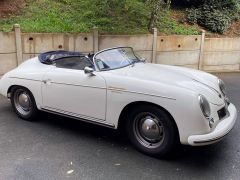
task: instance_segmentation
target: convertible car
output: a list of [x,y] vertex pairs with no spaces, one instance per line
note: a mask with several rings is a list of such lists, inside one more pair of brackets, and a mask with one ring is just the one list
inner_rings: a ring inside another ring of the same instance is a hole
[[4,75],[0,81],[0,93],[10,99],[13,109],[20,118],[31,121],[35,120],[39,111],[44,111],[61,115],[97,124],[116,129],[121,128],[125,129],[131,142],[136,148],[142,152],[152,156],[164,156],[173,150],[178,143],[194,146],[199,146],[211,144],[219,141],[230,132],[234,125],[237,117],[237,112],[235,107],[229,100],[226,94],[225,86],[222,80],[210,74],[196,70],[180,67],[146,63],[144,59],[140,57],[129,47],[118,47],[103,50],[95,54],[85,55],[77,52],[59,51],[44,53],[23,63],[18,67]]

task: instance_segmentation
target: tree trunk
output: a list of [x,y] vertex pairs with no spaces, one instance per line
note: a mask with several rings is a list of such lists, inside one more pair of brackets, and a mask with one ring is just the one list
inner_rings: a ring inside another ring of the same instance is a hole
[[155,14],[156,13],[152,12],[150,18],[149,25],[148,23],[148,28],[149,32],[153,32],[153,28],[155,27]]

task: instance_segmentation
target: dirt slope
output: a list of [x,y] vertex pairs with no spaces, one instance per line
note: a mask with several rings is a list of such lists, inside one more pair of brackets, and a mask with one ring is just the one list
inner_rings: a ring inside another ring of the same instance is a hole
[[23,0],[0,0],[0,17],[5,17],[9,16],[13,14],[17,14],[21,8],[25,5],[25,1]]

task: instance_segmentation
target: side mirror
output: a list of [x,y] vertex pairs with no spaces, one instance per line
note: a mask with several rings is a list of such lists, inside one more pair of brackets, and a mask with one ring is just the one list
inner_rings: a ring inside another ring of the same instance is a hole
[[84,69],[84,73],[89,75],[94,76],[94,72],[93,74],[94,71],[95,70],[89,67],[85,67]]
[[141,56],[140,61],[145,62],[146,62],[146,58],[142,57]]

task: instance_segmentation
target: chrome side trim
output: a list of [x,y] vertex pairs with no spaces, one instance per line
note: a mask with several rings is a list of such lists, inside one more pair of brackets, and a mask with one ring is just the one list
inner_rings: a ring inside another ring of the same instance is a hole
[[175,98],[164,96],[154,94],[150,94],[141,92],[131,91],[123,90],[123,92],[126,92],[139,94],[151,96],[156,97],[164,98],[172,100],[177,100]]
[[110,86],[109,85],[108,90],[115,91],[120,91],[127,90],[125,88],[117,87]]
[[92,86],[87,85],[73,84],[66,83],[56,82],[52,82],[51,80],[51,84],[55,84],[64,85],[76,86],[81,87],[96,88],[97,89],[106,89],[106,87],[102,87]]
[[41,108],[41,110],[47,112],[58,115],[74,119],[95,124],[111,128],[115,129],[115,125],[106,123],[106,121],[101,119],[96,118],[83,115],[78,114],[65,111],[56,109],[55,108],[45,107],[43,108]]
[[108,90],[113,91],[120,92],[124,92],[138,94],[150,96],[163,98],[173,100],[177,100],[175,98],[164,96],[153,94],[146,93],[134,91],[130,91],[123,88],[119,88],[113,87],[115,88],[111,87],[108,87]]
[[[66,85],[76,86],[85,87],[93,88],[102,89],[106,89],[106,87],[102,87],[92,86],[87,85],[73,84],[66,83],[56,82],[52,82],[51,80],[51,84],[55,84]],[[45,83],[47,81],[45,80],[37,80],[25,78],[14,77],[10,77],[8,78],[16,79],[27,80],[32,81],[41,82]]]
[[27,80],[31,81],[42,82],[41,80],[30,79],[26,78],[14,77],[8,77],[14,79]]

